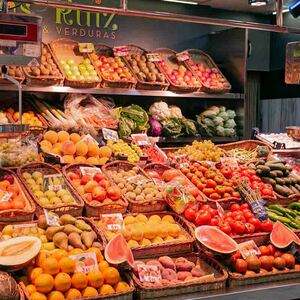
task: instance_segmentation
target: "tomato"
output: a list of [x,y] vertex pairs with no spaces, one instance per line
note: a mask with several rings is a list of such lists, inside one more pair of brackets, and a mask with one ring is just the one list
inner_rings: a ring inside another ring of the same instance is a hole
[[224,213],[224,218],[232,217],[232,212],[228,211]]
[[270,255],[274,256],[275,252],[275,247],[271,244],[270,244],[266,247],[268,247]]
[[240,193],[235,191],[232,193],[232,196],[236,198],[240,198]]
[[240,205],[236,203],[234,205],[233,203],[230,207],[230,211],[233,212],[241,210],[240,209]]
[[211,208],[208,204],[203,204],[200,208],[200,210],[205,210],[209,211]]
[[229,193],[224,193],[223,198],[229,198],[233,196]]
[[198,181],[197,186],[198,189],[202,191],[206,186],[206,184],[205,184],[200,181]]
[[196,213],[195,224],[197,226],[203,225],[207,225],[210,224],[211,220],[211,214],[207,211],[204,211]]
[[255,216],[254,215],[251,211],[242,211],[244,212],[244,216],[247,221]]
[[232,187],[233,185],[232,181],[231,180],[229,181],[225,181],[223,184],[224,187]]
[[227,167],[223,167],[220,169],[221,173],[225,176],[224,177],[228,179],[232,177],[232,172],[231,168]]
[[198,169],[201,165],[200,163],[196,162],[195,163],[194,161],[193,166]]
[[217,200],[221,199],[220,193],[219,195],[216,191],[215,193],[210,194],[210,196],[209,197],[213,200]]
[[255,227],[255,231],[258,232],[261,230],[261,222],[256,218],[254,217],[248,220],[249,223],[254,225]]
[[263,232],[271,232],[273,228],[273,223],[268,219],[262,222],[261,223],[261,228]]
[[207,181],[206,186],[209,188],[215,188],[217,184],[216,183],[214,180],[210,179],[208,180]]
[[198,178],[202,178],[203,176],[202,172],[196,171],[195,174]]
[[230,226],[229,223],[225,222],[224,222],[220,225],[219,226],[220,230],[227,234],[231,234],[232,231]]
[[9,201],[5,202],[0,202],[0,210],[7,210],[12,208],[12,203]]
[[221,175],[217,175],[214,177],[214,181],[219,185],[222,185],[224,181],[224,179]]
[[225,193],[225,187],[221,186],[222,185],[217,185],[215,188],[216,193],[221,194],[221,195]]
[[251,182],[259,182],[260,184],[261,180],[257,175],[256,177],[256,175],[252,175],[251,178]]
[[213,179],[215,176],[215,172],[214,172],[210,170],[209,170],[205,172],[205,177],[208,179]]
[[233,226],[233,231],[239,235],[241,235],[245,233],[246,229],[245,224],[241,221],[236,221],[232,224]]
[[212,218],[218,215],[218,211],[214,209],[213,209],[210,211]]
[[234,219],[234,220],[239,221],[246,222],[246,220],[244,216],[242,215],[237,215]]
[[268,247],[266,246],[259,246],[258,248],[261,253],[260,255],[262,256],[266,256],[270,255],[270,251]]
[[181,172],[186,175],[187,174],[189,173],[189,169],[185,167],[181,169]]
[[186,219],[190,221],[194,221],[196,217],[196,213],[195,210],[192,209],[192,208],[188,208],[184,211],[184,215]]
[[230,186],[226,186],[225,188],[225,192],[227,193],[231,193],[230,194],[234,192],[234,189],[231,187]]
[[244,216],[243,212],[241,210],[237,210],[237,211],[232,212],[232,218],[234,218],[234,219],[238,216]]
[[211,219],[210,225],[213,226],[217,226],[218,225],[220,221],[218,217],[215,217]]
[[212,188],[204,188],[202,192],[207,196],[208,196],[213,193],[214,193],[214,189]]
[[245,223],[246,231],[247,234],[251,234],[255,232],[255,226],[254,225],[249,223]]
[[248,203],[243,203],[241,206],[242,211],[243,210],[248,209],[249,211],[250,207]]
[[189,180],[190,179],[193,177],[193,173],[190,172],[186,174],[186,176]]
[[263,188],[261,192],[263,196],[273,196],[273,191],[272,190],[267,188]]

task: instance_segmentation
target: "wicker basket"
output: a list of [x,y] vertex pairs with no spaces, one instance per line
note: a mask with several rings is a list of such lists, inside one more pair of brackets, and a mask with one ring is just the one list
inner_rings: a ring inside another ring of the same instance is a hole
[[46,210],[52,211],[60,216],[67,213],[72,215],[75,217],[81,216],[82,214],[84,204],[82,200],[76,196],[77,194],[69,183],[69,182],[65,180],[66,184],[66,187],[70,192],[76,202],[77,203],[71,204],[65,204],[54,206],[47,206],[40,204],[39,200],[33,192],[23,176],[23,172],[33,173],[35,171],[40,171],[43,175],[58,174],[62,174],[59,169],[49,164],[43,163],[31,163],[18,168],[17,173],[22,182],[36,203],[37,206],[36,211],[37,216],[44,214],[43,209],[48,209]]
[[21,222],[30,221],[33,219],[35,210],[36,210],[36,207],[29,194],[14,172],[8,169],[4,168],[0,168],[0,176],[10,175],[14,177],[15,182],[18,186],[21,192],[21,193],[26,200],[26,204],[25,208],[21,209],[14,209],[4,210],[0,211],[0,226],[3,226],[9,224],[13,222]]
[[23,291],[23,289],[21,285],[22,284],[18,284],[19,292],[19,300],[25,300],[25,295]]
[[[223,144],[217,146],[226,152],[229,150],[231,150],[237,148],[245,149],[246,150],[251,151],[255,150],[258,146],[264,146],[268,148],[269,152],[268,158],[269,157],[271,156],[273,152],[272,147],[268,144],[260,141],[252,140],[245,140],[241,141],[238,141],[238,142]],[[246,163],[250,161],[246,161],[238,160],[239,163]],[[259,160],[258,159],[260,158],[256,158],[252,160],[251,161]],[[228,154],[227,152],[227,156],[229,156]]]
[[[98,73],[98,76],[102,78],[102,80],[101,87],[106,88],[119,88],[130,89],[134,89],[136,84],[136,79],[133,77],[131,81],[125,80],[127,81],[120,81],[122,80],[114,81],[104,77],[102,73],[99,69],[96,64],[96,61],[94,57],[96,53],[97,58],[100,55],[107,57],[114,57],[113,50],[112,48],[107,45],[103,44],[96,44],[95,47],[95,53],[93,54],[88,54],[90,59]],[[124,63],[124,61],[122,57],[120,57],[122,62]]]
[[[194,244],[195,240],[194,236],[193,229],[188,222],[186,222],[183,218],[176,214],[171,212],[158,212],[156,213],[153,212],[149,213],[145,213],[145,216],[148,217],[155,214],[161,217],[167,215],[171,215],[174,219],[178,225],[180,225],[182,232],[187,238],[186,240],[178,240],[144,246],[135,247],[131,249],[133,254],[134,258],[145,258],[157,256],[167,255],[177,253],[183,253],[192,252],[194,249]],[[139,214],[135,213],[136,214],[130,214],[124,215],[124,217],[129,216],[136,216]],[[99,218],[95,218],[94,222],[98,223]],[[102,228],[103,236],[106,236],[105,232]]]
[[[159,90],[163,91],[168,89],[169,85],[168,81],[163,73],[161,73],[165,78],[165,82],[147,82],[143,80],[140,79],[137,75],[137,74],[132,67],[129,61],[127,56],[124,56],[124,60],[127,66],[130,70],[132,74],[134,74],[137,81],[136,89],[145,90]],[[144,49],[138,46],[134,45],[127,45],[129,51],[129,55],[132,55],[137,54],[146,56],[148,52]]]
[[[119,200],[114,202],[110,204],[99,203],[98,205],[93,205],[86,201],[77,191],[75,187],[73,187],[72,182],[67,176],[68,172],[75,172],[81,167],[94,167],[93,165],[85,164],[71,164],[66,166],[65,166],[62,171],[68,181],[75,191],[77,195],[77,197],[82,199],[85,204],[85,215],[89,217],[97,217],[102,214],[117,213],[125,213],[127,209],[128,203],[126,199],[122,196]],[[116,186],[115,182],[110,181],[110,186]]]
[[[231,89],[231,85],[222,73],[218,67],[210,56],[204,52],[198,49],[187,49],[189,50],[184,50],[189,53],[190,59],[186,61],[185,60],[185,64],[189,70],[196,74],[197,78],[201,82],[202,86],[201,91],[208,93],[226,93],[230,91]],[[226,88],[214,89],[208,86],[204,83],[202,79],[199,75],[194,69],[192,65],[195,64],[199,64],[197,63],[202,63],[207,67],[216,69],[218,72],[223,78],[226,84]]]
[[[202,263],[208,270],[214,272],[216,278],[201,282],[201,278],[199,278],[199,282],[195,281],[191,282],[185,282],[167,285],[160,286],[154,287],[146,287],[139,279],[136,275],[132,275],[133,280],[137,288],[137,295],[138,299],[150,299],[164,297],[169,296],[169,297],[178,295],[182,294],[186,294],[199,292],[203,292],[215,290],[224,289],[226,285],[226,281],[228,277],[227,273],[221,265],[217,261],[203,253],[192,253],[185,256],[188,260],[194,262]],[[174,258],[178,257],[178,255],[170,257]]]
[[[159,48],[154,50],[153,49],[152,53],[158,53],[167,66],[167,67],[171,69],[178,68],[179,64],[184,66],[184,62],[178,62],[178,61],[176,57],[176,52],[168,48]],[[169,82],[170,83],[169,90],[177,92],[190,93],[198,91],[201,87],[200,81],[198,86],[191,86],[185,85],[183,86],[174,84],[170,79],[159,63],[156,63],[157,68],[165,75]],[[193,75],[197,78],[194,72],[192,71],[191,71]]]
[[61,73],[66,77],[64,81],[65,85],[76,88],[96,88],[101,81],[101,77],[98,78],[98,80],[71,80],[67,78],[63,70],[63,67],[60,62],[62,60],[72,59],[75,61],[75,65],[78,65],[83,62],[84,58],[83,54],[79,52],[78,42],[70,39],[62,38],[63,39],[58,39],[51,42],[50,45],[52,52],[54,58],[57,63]]
[[[30,68],[30,66],[22,67],[26,77],[26,85],[31,86],[46,86],[59,85],[63,85],[64,81],[64,78],[61,72],[58,73],[60,74],[55,76],[51,75],[47,75],[33,76],[30,73]],[[47,44],[43,43],[43,49],[44,47],[47,51],[47,52],[51,54],[51,58],[57,67],[58,67],[58,63],[56,62],[53,54],[51,49]]]
[[[19,66],[14,66],[20,71],[20,75],[22,76],[16,77],[17,76],[12,76],[12,78],[13,78],[18,81],[18,82],[22,84],[24,82],[25,78],[25,76],[23,72],[21,67]],[[8,85],[6,84],[10,85],[13,83],[9,81],[8,80],[1,77],[0,80],[0,85]],[[8,75],[10,74],[8,73],[7,73]],[[10,67],[12,66],[7,66]]]
[[[138,212],[161,211],[166,209],[166,201],[163,199],[149,200],[139,201],[131,200],[124,196],[127,200],[129,204],[128,209],[129,211],[133,213]],[[134,167],[138,167],[136,165],[123,161],[114,161],[110,163],[108,163],[102,167],[103,172],[110,178],[110,177],[108,173],[109,170],[115,170],[119,169],[130,170]],[[150,180],[150,181],[154,181],[139,167],[137,168],[139,169],[138,173],[144,176]]]

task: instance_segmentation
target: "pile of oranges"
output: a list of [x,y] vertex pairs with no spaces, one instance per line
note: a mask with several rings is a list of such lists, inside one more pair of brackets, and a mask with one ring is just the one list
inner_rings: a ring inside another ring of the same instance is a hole
[[27,293],[29,294],[31,300],[53,300],[76,299],[87,297],[95,297],[99,295],[109,295],[117,293],[130,291],[130,287],[126,282],[122,281],[119,271],[115,268],[110,266],[104,259],[99,248],[90,248],[85,252],[95,252],[99,270],[92,270],[87,274],[80,272],[75,272],[76,264],[74,260],[68,256],[83,253],[82,249],[74,249],[69,252],[62,250],[56,250],[51,254],[48,252],[40,252],[34,264],[27,272],[27,276],[22,277],[21,280],[26,286]]

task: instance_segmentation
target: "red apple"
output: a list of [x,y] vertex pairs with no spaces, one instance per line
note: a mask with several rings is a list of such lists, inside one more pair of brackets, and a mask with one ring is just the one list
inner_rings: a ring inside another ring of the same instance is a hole
[[116,187],[110,186],[107,190],[107,197],[113,200],[118,200],[120,197],[121,196],[120,189]]
[[84,175],[84,177],[83,175],[80,181],[81,186],[82,185],[86,185],[91,179],[92,178],[88,175]]
[[100,182],[104,179],[105,179],[105,176],[101,173],[96,173],[93,178],[93,180],[99,183]]
[[94,188],[92,194],[93,199],[101,202],[102,201],[106,198],[106,193],[105,189],[99,186],[98,186]]

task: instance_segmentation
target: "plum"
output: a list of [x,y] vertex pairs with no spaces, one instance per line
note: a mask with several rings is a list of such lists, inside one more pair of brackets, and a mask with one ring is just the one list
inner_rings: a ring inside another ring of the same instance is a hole
[[163,270],[162,273],[162,279],[166,279],[170,281],[175,280],[177,280],[177,276],[176,272],[172,269],[167,268]]
[[162,256],[164,257],[160,257],[159,260],[159,261],[164,268],[173,269],[171,270],[176,270],[176,268],[175,264],[171,258],[167,256]]

